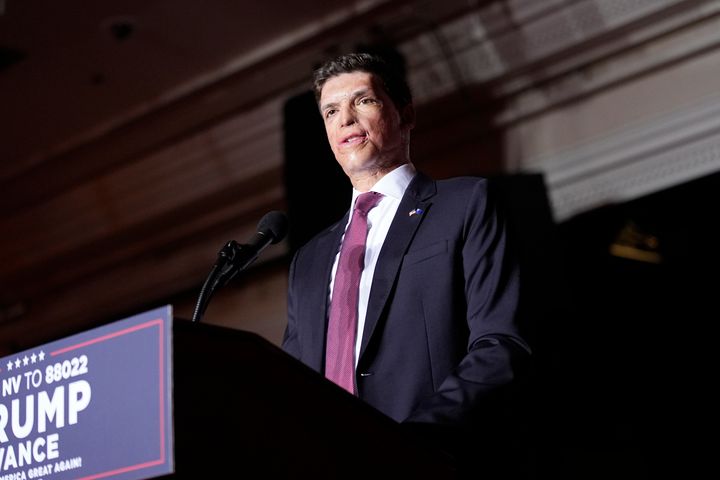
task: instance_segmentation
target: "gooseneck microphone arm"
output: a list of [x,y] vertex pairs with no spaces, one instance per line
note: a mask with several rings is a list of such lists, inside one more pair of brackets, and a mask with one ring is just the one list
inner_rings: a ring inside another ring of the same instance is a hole
[[257,232],[247,244],[240,244],[233,240],[228,241],[218,253],[217,258],[200,291],[193,314],[192,322],[200,322],[211,298],[216,291],[224,286],[257,259],[260,253],[270,244],[276,244],[284,238],[287,232],[287,219],[284,213],[277,211],[272,211],[265,215],[258,224]]

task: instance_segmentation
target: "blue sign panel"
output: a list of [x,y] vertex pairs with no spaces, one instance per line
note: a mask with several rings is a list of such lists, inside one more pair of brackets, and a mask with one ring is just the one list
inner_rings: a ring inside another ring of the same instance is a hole
[[171,390],[172,308],[166,306],[0,359],[0,480],[19,480],[114,479],[131,480],[152,478],[173,472]]

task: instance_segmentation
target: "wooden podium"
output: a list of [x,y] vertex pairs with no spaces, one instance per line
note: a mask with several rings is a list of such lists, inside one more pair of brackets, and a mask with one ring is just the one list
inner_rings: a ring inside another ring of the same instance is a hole
[[253,333],[177,319],[173,323],[173,392],[175,473],[162,478],[332,479],[377,478],[451,479],[455,477],[454,469],[448,457],[416,442],[398,423],[333,384],[271,343]]

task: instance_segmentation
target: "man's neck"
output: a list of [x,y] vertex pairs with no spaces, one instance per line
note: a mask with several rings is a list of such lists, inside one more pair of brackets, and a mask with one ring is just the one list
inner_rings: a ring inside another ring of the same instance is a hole
[[389,167],[375,169],[377,170],[363,172],[350,179],[354,189],[355,189],[361,192],[367,192],[381,179],[386,175],[399,167],[408,163],[408,161],[402,163],[396,164]]

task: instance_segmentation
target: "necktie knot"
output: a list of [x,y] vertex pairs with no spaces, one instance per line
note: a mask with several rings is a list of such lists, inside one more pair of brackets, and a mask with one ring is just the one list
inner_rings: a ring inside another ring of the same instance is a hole
[[356,210],[363,215],[367,215],[368,212],[378,204],[381,199],[383,195],[377,192],[370,191],[360,194],[357,198],[355,206],[355,210]]

